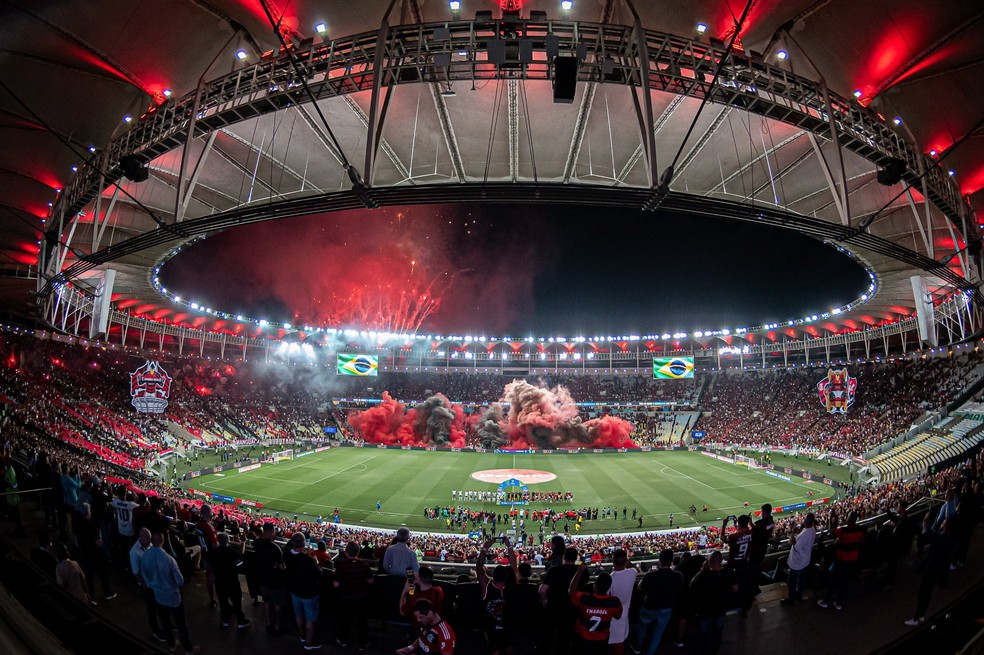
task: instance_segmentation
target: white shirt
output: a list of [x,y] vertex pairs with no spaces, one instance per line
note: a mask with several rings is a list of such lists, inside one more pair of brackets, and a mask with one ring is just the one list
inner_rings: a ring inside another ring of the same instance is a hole
[[623,643],[627,638],[629,633],[629,609],[633,590],[637,577],[637,571],[633,568],[626,568],[622,570],[615,570],[611,572],[612,581],[610,594],[619,598],[622,604],[622,618],[611,620],[609,644]]
[[135,536],[132,515],[133,509],[137,507],[137,503],[124,500],[115,497],[112,502],[112,507],[116,520],[119,533],[121,536],[131,537]]
[[788,557],[788,564],[790,569],[798,571],[803,570],[809,565],[816,535],[815,527],[809,527],[802,530],[796,536],[796,542],[793,546]]

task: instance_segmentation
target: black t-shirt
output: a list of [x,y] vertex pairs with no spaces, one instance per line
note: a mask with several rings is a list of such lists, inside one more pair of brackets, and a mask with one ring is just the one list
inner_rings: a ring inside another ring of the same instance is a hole
[[320,582],[321,568],[313,558],[305,552],[297,553],[289,550],[284,557],[286,566],[286,576],[289,590],[295,596],[308,599],[317,597],[320,593]]
[[671,608],[679,602],[684,585],[684,579],[681,573],[668,568],[657,568],[646,573],[639,585],[639,589],[643,596],[642,605],[645,609],[653,610]]
[[577,570],[577,565],[568,563],[553,567],[545,574],[542,583],[548,586],[546,597],[546,610],[553,617],[572,615],[573,610],[570,599],[569,590],[571,582]]
[[254,543],[255,562],[260,584],[267,587],[276,587],[283,584],[283,572],[278,566],[284,563],[283,552],[274,542],[266,539],[257,539]]
[[734,573],[726,568],[718,571],[708,569],[702,571],[692,580],[690,588],[692,605],[697,616],[703,618],[712,618],[724,616],[728,608],[729,596],[735,582]]
[[757,563],[763,561],[768,549],[768,544],[772,537],[775,525],[773,518],[771,515],[764,515],[758,520],[753,523],[752,530],[752,538],[749,557],[751,563]]
[[227,546],[209,549],[205,554],[205,559],[211,566],[215,579],[216,584],[223,586],[232,586],[238,583],[238,578],[239,572],[238,565],[242,558],[238,552]]

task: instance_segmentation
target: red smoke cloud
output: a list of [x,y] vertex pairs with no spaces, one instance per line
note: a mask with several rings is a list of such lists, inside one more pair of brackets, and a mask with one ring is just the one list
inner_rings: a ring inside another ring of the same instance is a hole
[[411,446],[429,446],[438,445],[459,448],[465,447],[467,420],[461,407],[453,404],[441,393],[431,397],[413,409],[407,410],[403,404],[396,401],[387,392],[383,392],[381,403],[366,410],[353,412],[349,415],[348,420],[366,442],[388,445]]
[[[452,404],[441,393],[408,410],[384,391],[380,404],[365,410],[352,412],[348,420],[366,442],[389,445],[412,446],[445,445],[458,448],[465,447],[468,434],[474,434],[484,448],[539,449],[583,448],[637,448],[630,437],[633,427],[628,421],[608,415],[583,421],[576,406],[567,389],[561,386],[551,389],[516,380],[506,386],[501,400],[480,417],[476,414],[466,417],[461,406]],[[509,414],[503,418],[499,403],[509,403]]]

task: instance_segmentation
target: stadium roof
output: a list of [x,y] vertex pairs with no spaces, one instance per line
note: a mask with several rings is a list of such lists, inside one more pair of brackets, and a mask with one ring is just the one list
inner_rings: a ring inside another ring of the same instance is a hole
[[[634,1],[644,33],[637,31],[631,5],[624,0],[575,0],[569,12],[557,1],[524,0],[514,21],[492,0],[463,0],[457,14],[442,0],[396,0],[353,2],[229,0],[10,2],[0,5],[0,189],[3,304],[15,315],[41,315],[34,293],[67,268],[81,288],[103,267],[118,271],[114,300],[119,308],[151,318],[231,331],[237,320],[199,312],[161,296],[152,286],[153,266],[190,239],[242,222],[369,205],[449,201],[571,202],[669,208],[791,227],[845,247],[864,261],[877,276],[877,289],[859,306],[794,328],[797,335],[856,329],[912,315],[910,275],[923,273],[939,295],[977,284],[980,235],[977,216],[984,207],[984,11],[979,2],[750,0],[747,6],[712,0],[673,4]],[[552,103],[547,56],[555,52],[581,60],[573,103]],[[121,158],[133,154],[149,167],[149,179],[135,184],[122,178]],[[901,159],[901,183],[883,186],[875,178],[894,159]],[[641,58],[648,57],[650,95],[636,94]],[[668,195],[657,191],[662,173],[675,161]],[[734,24],[748,10],[736,40]],[[295,57],[279,56],[285,42]]]

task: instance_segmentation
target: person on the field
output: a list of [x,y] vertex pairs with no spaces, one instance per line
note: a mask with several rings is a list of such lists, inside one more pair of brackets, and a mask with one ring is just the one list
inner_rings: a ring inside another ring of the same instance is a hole
[[585,567],[579,565],[569,585],[570,601],[575,614],[573,653],[585,655],[607,655],[611,620],[620,618],[623,613],[622,603],[618,598],[609,594],[612,581],[611,575],[606,572],[598,573],[591,592],[578,591]]

